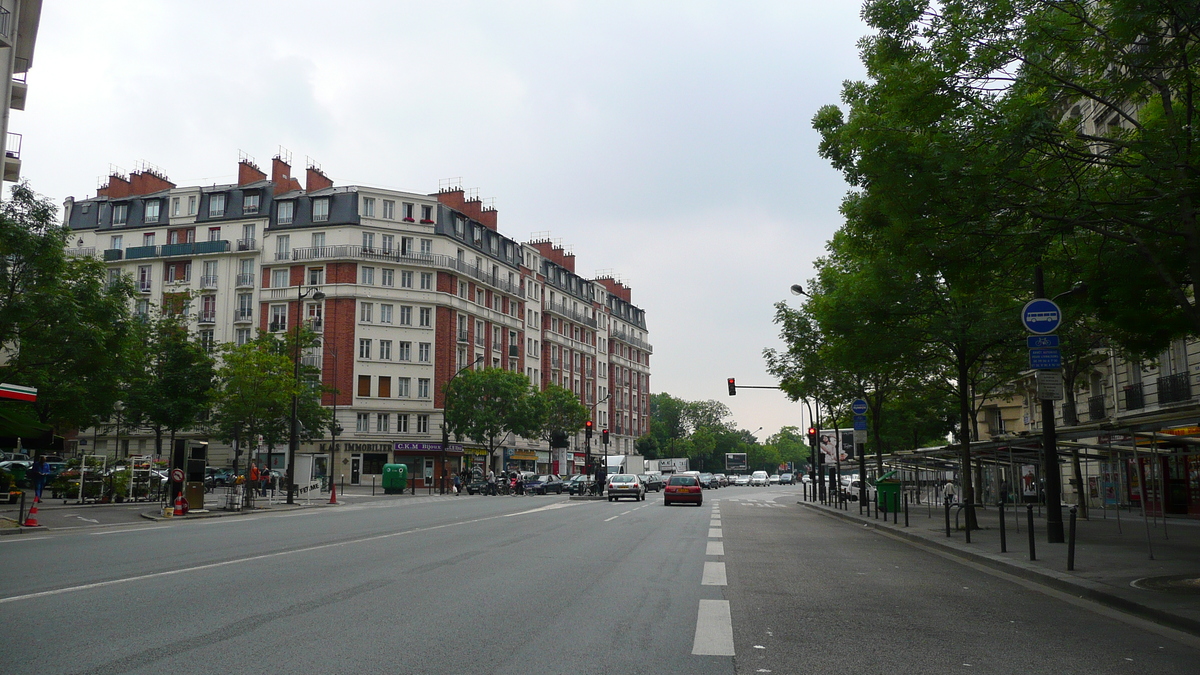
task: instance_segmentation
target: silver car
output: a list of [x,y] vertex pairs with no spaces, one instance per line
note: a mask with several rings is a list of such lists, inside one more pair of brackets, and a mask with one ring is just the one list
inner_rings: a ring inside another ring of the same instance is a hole
[[608,499],[611,502],[622,497],[632,497],[637,501],[641,501],[645,499],[645,487],[636,474],[616,474],[609,477],[607,483],[606,487]]

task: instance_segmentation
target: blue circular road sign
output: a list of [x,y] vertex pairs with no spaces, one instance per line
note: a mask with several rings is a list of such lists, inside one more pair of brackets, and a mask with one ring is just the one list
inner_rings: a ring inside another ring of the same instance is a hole
[[865,414],[868,410],[868,406],[866,401],[862,399],[855,399],[852,403],[851,409],[854,414],[859,415]]
[[1061,325],[1062,319],[1061,311],[1057,304],[1048,299],[1040,298],[1029,301],[1024,307],[1021,314],[1022,323],[1029,332],[1040,335],[1052,333]]

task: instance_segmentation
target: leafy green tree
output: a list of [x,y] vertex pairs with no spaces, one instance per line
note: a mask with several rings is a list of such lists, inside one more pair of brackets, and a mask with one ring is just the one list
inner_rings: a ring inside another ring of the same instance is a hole
[[211,432],[223,441],[236,443],[240,453],[243,447],[256,447],[259,437],[279,442],[286,430],[286,421],[290,416],[292,394],[300,393],[293,375],[293,367],[290,359],[261,338],[239,346],[231,344],[223,345],[221,362],[216,372],[216,385],[214,389]]
[[172,447],[177,432],[198,425],[211,400],[215,373],[213,360],[202,345],[189,331],[183,315],[159,315],[138,324],[139,349],[135,364],[128,371],[128,387],[125,392],[125,415],[131,423],[140,423],[154,430],[156,453],[161,456],[164,431],[169,433]]
[[522,373],[496,368],[465,371],[446,385],[447,410],[446,422],[449,430],[458,439],[469,438],[484,444],[488,449],[490,465],[494,464],[495,451],[509,434],[533,438],[542,430],[543,419],[529,380]]
[[532,407],[531,412],[538,421],[539,432],[535,435],[549,442],[557,434],[571,435],[581,430],[591,415],[591,410],[580,402],[578,396],[573,392],[563,387],[551,384],[542,391],[534,391],[530,396],[528,403]]

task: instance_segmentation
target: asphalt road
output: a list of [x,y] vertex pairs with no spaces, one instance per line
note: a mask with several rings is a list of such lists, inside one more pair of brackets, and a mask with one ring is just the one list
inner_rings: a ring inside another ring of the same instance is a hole
[[318,673],[691,673],[927,672],[1193,673],[1200,653],[1195,646],[923,550],[803,509],[795,504],[799,490],[789,487],[708,490],[704,507],[662,507],[660,494],[641,502],[576,502],[563,497],[432,497],[356,502],[344,506],[180,522],[147,523],[0,537],[0,631],[5,641],[0,668],[5,673],[254,673],[268,671]]

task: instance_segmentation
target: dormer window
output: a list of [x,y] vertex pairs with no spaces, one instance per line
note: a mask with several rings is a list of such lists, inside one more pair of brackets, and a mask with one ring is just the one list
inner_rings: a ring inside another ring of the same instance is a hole
[[313,222],[321,222],[328,221],[329,217],[329,198],[323,198],[321,199],[314,199],[312,202],[312,206]]
[[260,206],[260,195],[257,193],[248,193],[243,195],[243,214],[254,214],[258,213]]
[[145,223],[155,223],[159,221],[161,202],[158,200],[147,200],[145,203]]
[[224,194],[212,194],[209,199],[209,217],[223,217],[225,213],[226,197]]
[[122,225],[126,224],[128,216],[128,204],[117,204],[113,206],[113,225]]
[[292,224],[294,217],[294,201],[282,201],[277,203],[277,220],[279,224]]
[[426,224],[433,223],[432,216],[432,205],[422,205],[421,209],[422,211],[422,218],[421,222]]

